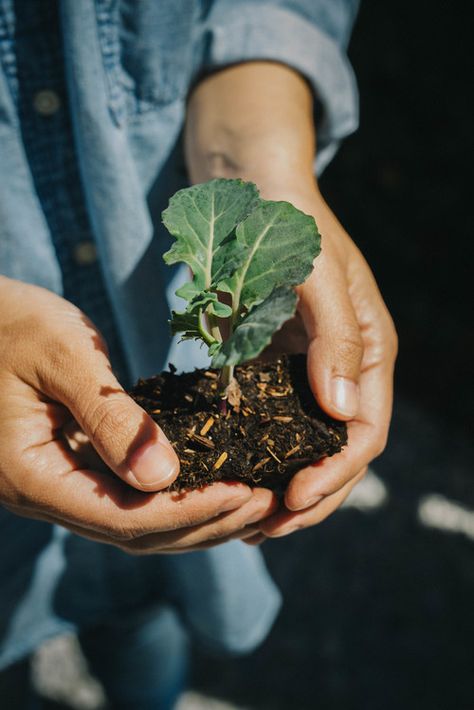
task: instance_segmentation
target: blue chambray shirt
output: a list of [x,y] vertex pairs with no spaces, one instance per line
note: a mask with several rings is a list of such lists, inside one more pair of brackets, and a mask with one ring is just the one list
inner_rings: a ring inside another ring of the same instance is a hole
[[[163,369],[170,360],[181,370],[207,363],[197,344],[171,341],[167,323],[170,307],[181,307],[173,293],[183,278],[183,268],[164,267],[161,256],[170,244],[159,218],[171,194],[187,183],[180,143],[187,93],[195,77],[218,66],[254,59],[276,60],[290,65],[309,79],[322,110],[318,130],[317,170],[323,170],[342,139],[358,126],[357,88],[345,51],[359,0],[61,0],[0,0],[0,273],[50,289],[76,303],[95,322],[108,341],[115,370],[125,385]],[[48,636],[89,622],[122,602],[111,593],[123,576],[138,578],[150,563],[72,536],[62,530],[0,511],[0,539],[9,541],[0,552],[0,668],[27,653]],[[278,606],[278,596],[255,550],[233,543],[229,546],[178,558],[173,574],[200,560],[203,598],[209,597],[204,570],[209,569],[209,581],[219,575],[220,614],[234,613],[245,628],[245,598],[229,586],[229,559],[261,620],[248,622],[263,637]],[[201,610],[187,615],[205,636],[217,622]],[[157,580],[167,575],[174,561],[155,563]],[[139,588],[124,596],[142,604],[151,598]],[[89,598],[93,589],[94,604],[71,592],[73,586]],[[93,571],[86,561],[95,560]]]

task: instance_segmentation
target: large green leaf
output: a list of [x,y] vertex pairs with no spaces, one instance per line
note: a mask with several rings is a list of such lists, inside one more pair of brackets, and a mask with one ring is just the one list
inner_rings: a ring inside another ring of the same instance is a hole
[[270,342],[273,335],[295,312],[297,297],[293,289],[286,287],[282,287],[275,290],[261,303],[253,308],[240,322],[229,339],[225,341],[213,357],[212,366],[219,368],[230,365],[235,365],[258,356],[261,352]]
[[234,310],[237,314],[244,307],[248,309],[265,299],[278,286],[290,286],[302,283],[311,272],[314,260],[320,250],[320,237],[314,219],[300,211],[287,202],[261,201],[252,212],[236,229],[236,241],[222,244],[220,251],[220,259],[224,260],[238,248],[244,255],[243,261],[231,277],[223,279],[218,288],[232,293]]
[[215,279],[214,273],[221,279],[229,275],[241,261],[242,253],[235,253],[227,260],[214,263],[215,254],[222,242],[233,233],[238,223],[245,219],[259,200],[256,185],[238,180],[216,179],[205,183],[181,190],[172,197],[168,207],[162,214],[163,221],[167,229],[177,239],[172,247],[163,257],[167,264],[183,262],[189,265],[193,273],[193,285],[195,293],[208,289]]

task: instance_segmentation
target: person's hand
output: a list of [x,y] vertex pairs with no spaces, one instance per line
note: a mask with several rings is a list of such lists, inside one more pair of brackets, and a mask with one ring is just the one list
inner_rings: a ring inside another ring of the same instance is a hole
[[308,381],[320,406],[333,417],[348,422],[348,443],[342,452],[305,468],[292,479],[285,494],[285,507],[259,524],[261,534],[249,539],[251,543],[259,543],[266,537],[279,537],[320,522],[337,509],[364,474],[368,465],[385,447],[391,414],[393,369],[397,348],[397,340],[393,323],[380,294],[373,275],[362,255],[337,220],[315,186],[298,192],[270,187],[264,196],[279,199],[288,199],[301,209],[314,216],[322,236],[322,250],[315,262],[315,268],[306,282],[297,289],[299,294],[298,317],[272,345],[277,350],[307,351]]
[[[319,522],[336,509],[363,475],[369,462],[384,449],[391,411],[393,367],[397,348],[395,331],[372,274],[362,255],[325,204],[314,178],[314,157],[317,152],[317,137],[314,124],[314,95],[309,83],[293,69],[275,62],[255,61],[226,67],[203,78],[194,89],[189,100],[185,137],[186,156],[192,182],[201,182],[213,177],[239,178],[254,181],[265,199],[288,201],[315,218],[322,236],[322,252],[309,279],[299,289],[299,312],[304,332],[295,335],[297,351],[307,350],[309,384],[321,407],[334,417],[348,421],[349,441],[343,452],[300,471],[290,483],[285,496],[285,507],[260,523],[261,533],[245,541],[257,544],[267,537],[277,537]],[[288,328],[279,342],[289,345]]]
[[[197,549],[251,534],[256,529],[251,525],[275,509],[274,495],[263,489],[252,491],[244,485],[219,483],[203,490],[180,494],[163,491],[177,476],[179,468],[178,458],[163,433],[148,415],[127,395],[113,375],[103,339],[84,314],[65,300],[43,289],[0,276],[0,503],[8,510],[20,515],[59,524],[78,534],[137,554],[175,552]],[[76,422],[105,464],[104,471],[93,468],[67,443],[66,432]]]

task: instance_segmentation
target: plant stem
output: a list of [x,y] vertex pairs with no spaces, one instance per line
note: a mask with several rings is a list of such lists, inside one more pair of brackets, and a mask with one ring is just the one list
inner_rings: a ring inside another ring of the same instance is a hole
[[214,338],[216,342],[222,342],[222,335],[218,323],[217,317],[210,313],[206,313],[211,333]]
[[220,396],[224,399],[226,396],[226,389],[231,382],[234,376],[234,365],[229,365],[223,367],[220,374]]
[[225,397],[221,397],[220,401],[219,402],[219,412],[220,416],[225,417],[227,414],[227,400]]
[[[202,311],[200,311],[198,324],[200,334],[204,342],[209,346],[215,343],[217,339],[207,331],[203,324],[202,319]],[[221,338],[217,341],[221,343]]]
[[224,366],[220,372],[219,385],[219,395],[220,399],[219,406],[219,412],[221,416],[225,416],[227,413],[227,398],[228,400],[227,388],[230,384],[233,378],[234,366],[230,365],[231,366]]

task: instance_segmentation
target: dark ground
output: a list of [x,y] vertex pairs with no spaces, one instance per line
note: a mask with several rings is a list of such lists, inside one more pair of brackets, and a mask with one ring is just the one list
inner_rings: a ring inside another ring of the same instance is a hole
[[[361,89],[362,124],[358,133],[347,141],[324,178],[322,186],[329,201],[370,262],[396,322],[400,338],[396,405],[390,445],[374,468],[390,492],[385,505],[366,512],[347,507],[317,528],[263,545],[270,568],[284,593],[286,604],[268,641],[251,658],[228,661],[198,656],[194,684],[200,690],[255,710],[472,710],[474,706],[474,567],[473,563],[474,525],[473,447],[468,438],[473,423],[472,390],[473,335],[472,316],[473,213],[468,155],[472,150],[472,79],[467,55],[473,41],[467,1],[416,3],[406,0],[364,1],[352,43],[351,55]],[[438,494],[467,508],[449,532],[419,523],[419,501],[428,494]]]
[[257,710],[472,710],[474,706],[474,576],[473,553],[474,536],[421,526],[416,513],[421,497],[434,492],[474,510],[472,426],[474,338],[472,319],[473,218],[469,155],[473,155],[473,82],[468,67],[472,36],[466,3],[390,1],[377,3],[364,1],[350,51],[361,91],[361,129],[346,143],[322,180],[326,197],[371,264],[398,328],[400,347],[396,381],[398,393],[390,445],[374,468],[390,490],[387,505],[367,514],[347,508],[317,528],[263,546],[270,568],[285,594],[286,605],[267,644],[249,659],[211,663],[202,657],[196,674],[198,687]]

